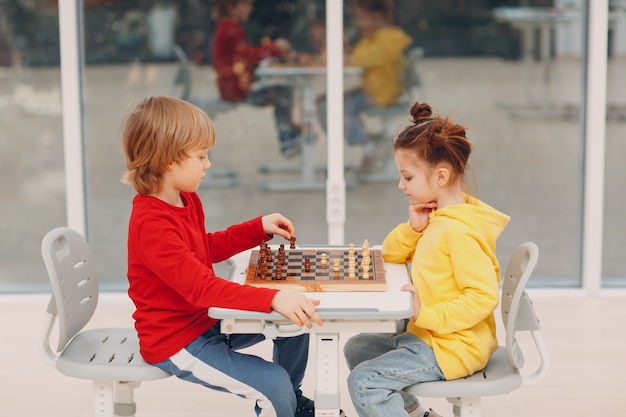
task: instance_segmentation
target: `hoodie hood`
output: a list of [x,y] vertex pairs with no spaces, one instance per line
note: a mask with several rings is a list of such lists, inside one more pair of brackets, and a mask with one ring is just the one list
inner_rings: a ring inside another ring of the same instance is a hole
[[491,248],[495,248],[496,241],[510,220],[510,217],[474,197],[464,193],[463,196],[465,200],[466,204],[460,204],[448,206],[438,210],[433,211],[431,215],[431,220],[435,220],[439,216],[452,218],[463,223],[473,230],[478,231],[484,236],[486,242]]

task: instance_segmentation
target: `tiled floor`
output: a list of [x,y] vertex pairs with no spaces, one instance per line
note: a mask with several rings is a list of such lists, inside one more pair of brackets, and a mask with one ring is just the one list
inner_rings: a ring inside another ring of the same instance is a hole
[[[508,395],[483,398],[484,417],[514,417],[539,416],[562,417],[601,415],[605,417],[620,417],[624,415],[623,398],[626,385],[626,336],[623,330],[626,319],[625,298],[597,298],[559,297],[541,292],[537,296],[531,291],[537,313],[542,322],[542,333],[552,358],[547,376],[538,385],[522,388]],[[64,377],[45,363],[40,351],[44,317],[48,297],[44,295],[24,295],[20,296],[0,296],[0,370],[0,416],[15,417],[92,417],[91,382]],[[146,382],[136,392],[138,407],[137,417],[163,417],[167,416],[190,417],[254,417],[252,403],[226,394],[217,393],[173,378],[165,380]],[[92,326],[130,325],[132,306],[124,294],[103,294]],[[347,370],[341,359],[339,374],[343,408],[349,417],[357,417],[344,387]],[[442,399],[422,399],[425,404],[432,407],[445,417],[452,417],[451,406]],[[304,384],[304,392],[313,397],[315,378],[314,367],[310,365]],[[266,341],[249,351],[266,356],[270,351]],[[531,354],[527,359],[530,367],[537,358]],[[342,334],[344,341],[350,334]]]

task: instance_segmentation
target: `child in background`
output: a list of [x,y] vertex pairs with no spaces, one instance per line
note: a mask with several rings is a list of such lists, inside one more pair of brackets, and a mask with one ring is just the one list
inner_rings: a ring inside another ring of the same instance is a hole
[[472,146],[466,137],[465,128],[441,117],[432,115],[431,107],[424,103],[415,103],[411,110],[414,123],[399,134],[393,145],[396,164],[400,174],[399,187],[409,199],[409,219],[390,232],[382,244],[383,256],[386,262],[411,264],[411,283],[401,288],[413,294],[413,314],[404,333],[395,334],[360,334],[347,341],[344,351],[349,369],[348,386],[354,406],[361,417],[387,416],[438,417],[436,413],[420,404],[416,398],[402,391],[405,387],[421,382],[456,379],[483,369],[497,345],[494,311],[498,304],[500,269],[496,256],[496,241],[509,221],[509,217],[462,191],[463,177]]
[[322,66],[326,65],[326,29],[325,22],[323,17],[314,17],[310,22],[307,29],[306,43],[298,50],[296,60],[299,66]]
[[[360,39],[354,47],[346,65],[362,67],[363,71],[360,89],[347,92],[344,96],[344,135],[349,145],[364,145],[361,172],[370,171],[376,161],[376,144],[366,131],[360,116],[364,111],[373,106],[386,107],[396,102],[403,92],[401,79],[404,66],[404,51],[412,42],[411,38],[401,29],[390,23],[391,6],[389,0],[357,0],[355,10],[355,23],[358,30]],[[326,130],[326,115],[327,111],[326,98],[318,99],[320,123]]]
[[275,339],[273,362],[236,351],[265,340],[262,334],[221,334],[218,320],[209,317],[208,310],[211,306],[264,312],[279,311],[299,326],[312,327],[311,321],[323,325],[315,309],[319,302],[300,294],[237,284],[216,276],[212,265],[272,238],[274,234],[290,240],[294,235],[293,224],[279,213],[259,217],[217,232],[209,233],[205,231],[203,207],[196,192],[206,171],[212,166],[207,155],[215,141],[214,129],[207,115],[200,109],[184,101],[169,97],[153,97],[144,100],[128,115],[122,133],[127,169],[123,180],[136,190],[129,222],[128,243],[128,265],[129,295],[136,307],[133,317],[140,342],[140,352],[145,360],[185,380],[254,400],[257,415],[285,417],[312,416],[314,412],[313,402],[303,395],[300,389],[308,358],[309,334]]
[[284,39],[279,39],[272,43],[268,38],[263,40],[261,46],[255,47],[248,41],[246,32],[242,24],[248,20],[253,8],[253,0],[216,0],[216,12],[218,19],[213,42],[213,66],[217,74],[217,82],[221,98],[226,101],[233,102],[244,102],[258,106],[273,105],[275,118],[279,136],[281,154],[286,157],[296,156],[300,151],[299,128],[292,122],[293,94],[292,89],[287,86],[269,86],[257,89],[253,89],[254,72],[259,62],[268,57],[283,57],[290,51],[290,44]]

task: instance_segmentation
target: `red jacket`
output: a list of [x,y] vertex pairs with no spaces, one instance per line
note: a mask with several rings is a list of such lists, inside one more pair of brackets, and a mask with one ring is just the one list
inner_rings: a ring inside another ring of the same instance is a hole
[[154,197],[138,195],[134,198],[128,233],[128,263],[129,295],[137,308],[133,315],[140,342],[140,350],[143,357],[149,363],[159,362],[169,358],[214,325],[217,320],[208,316],[208,308],[213,306],[267,312],[271,311],[271,303],[276,291],[232,283],[215,275],[212,264],[223,261],[270,238],[263,229],[260,217],[228,228],[224,231],[209,233],[205,232],[202,204],[196,193],[180,193],[187,207],[181,208],[170,205]]
[[245,30],[239,23],[229,19],[219,21],[214,34],[212,63],[217,75],[217,82],[221,98],[226,101],[238,102],[244,100],[248,95],[252,86],[255,68],[262,59],[271,56],[281,57],[282,53],[272,42],[264,40],[260,47],[256,47],[248,42]]

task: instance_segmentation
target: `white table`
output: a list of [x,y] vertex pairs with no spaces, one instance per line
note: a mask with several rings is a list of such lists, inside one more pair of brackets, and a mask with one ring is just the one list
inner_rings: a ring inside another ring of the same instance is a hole
[[[521,32],[522,60],[526,66],[531,67],[534,60],[535,46],[535,33],[539,33],[539,42],[538,53],[542,69],[541,90],[541,96],[538,101],[528,97],[526,103],[518,104],[501,104],[505,107],[508,107],[513,115],[523,115],[527,113],[534,115],[549,115],[553,113],[558,116],[569,114],[563,107],[556,104],[550,94],[550,86],[552,75],[552,57],[551,53],[552,35],[558,25],[570,24],[581,19],[580,13],[553,8],[527,7],[499,7],[492,10],[496,19],[510,24]],[[530,83],[524,82],[527,89],[527,96],[530,96],[529,89]]]
[[[300,335],[305,332],[314,333],[316,342],[316,363],[317,377],[315,395],[316,417],[339,417],[340,399],[338,384],[339,334],[343,332],[353,333],[360,332],[396,332],[396,321],[412,315],[412,299],[410,293],[401,291],[401,286],[409,282],[409,272],[406,264],[392,264],[384,262],[387,290],[383,292],[318,292],[305,294],[321,301],[316,311],[324,322],[323,326],[314,325],[311,329],[298,327],[283,315],[277,312],[267,313],[219,308],[208,309],[210,316],[221,320],[221,331],[226,334],[241,333],[264,333],[268,339]],[[229,280],[244,284],[251,251],[245,251],[227,261],[232,267]],[[380,249],[373,245],[371,249]],[[270,246],[275,250],[279,247]],[[303,246],[302,249],[312,248]]]
[[[294,86],[294,104],[299,107],[302,118],[301,129],[302,152],[299,159],[282,164],[265,164],[260,167],[261,173],[300,171],[300,178],[296,180],[284,181],[268,181],[260,183],[260,188],[264,190],[321,190],[325,188],[325,181],[316,179],[315,150],[316,136],[314,132],[314,122],[317,117],[315,92],[314,83],[326,74],[326,67],[320,66],[290,66],[261,64],[255,72],[260,83],[271,85],[280,84]],[[361,67],[344,67],[344,75],[359,76],[363,73]]]

